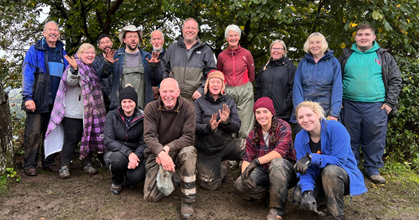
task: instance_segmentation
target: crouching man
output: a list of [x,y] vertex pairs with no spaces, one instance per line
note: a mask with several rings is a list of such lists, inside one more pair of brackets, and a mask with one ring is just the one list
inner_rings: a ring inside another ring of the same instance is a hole
[[178,169],[178,173],[181,179],[181,188],[183,196],[181,206],[181,219],[193,219],[195,215],[192,205],[195,201],[196,197],[196,187],[195,183],[196,177],[196,161],[197,155],[194,146],[194,142],[196,123],[194,106],[180,96],[180,90],[177,82],[172,78],[167,78],[160,83],[160,96],[157,100],[150,103],[145,107],[144,116],[144,139],[147,146],[144,154],[147,158],[146,165],[146,177],[144,187],[144,199],[149,202],[157,202],[165,196],[158,188],[157,179],[160,164],[165,171],[171,172],[175,172],[175,165]]

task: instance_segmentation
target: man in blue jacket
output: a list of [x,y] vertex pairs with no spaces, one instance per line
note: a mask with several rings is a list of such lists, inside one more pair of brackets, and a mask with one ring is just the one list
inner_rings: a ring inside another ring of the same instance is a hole
[[[36,176],[37,172],[36,168],[38,161],[39,143],[45,134],[49,121],[52,108],[62,75],[65,68],[68,64],[64,57],[66,53],[64,49],[64,44],[59,40],[60,34],[58,24],[54,21],[50,21],[45,24],[43,32],[44,38],[31,47],[26,54],[23,64],[22,100],[23,98],[22,108],[27,114],[25,126],[24,143],[25,149],[24,162],[25,160],[24,173],[28,176]],[[54,154],[45,159],[42,152],[42,165],[44,169],[52,171],[55,166],[54,162],[55,156]]]
[[127,85],[125,84],[130,84],[134,88],[138,95],[138,100],[137,104],[142,110],[149,102],[154,101],[152,87],[159,85],[162,78],[162,76],[158,68],[158,63],[157,52],[156,56],[152,56],[147,52],[143,50],[139,47],[139,44],[142,40],[142,31],[133,25],[129,25],[120,30],[119,37],[120,41],[125,44],[125,47],[111,52],[107,53],[105,62],[103,62],[101,68],[98,72],[99,78],[105,78],[112,75],[112,87],[110,95],[110,109],[116,109],[119,105],[119,91]]
[[342,121],[350,134],[352,150],[358,163],[360,160],[360,154],[359,147],[361,147],[364,157],[364,166],[366,174],[374,183],[385,184],[386,180],[381,176],[378,169],[384,166],[382,158],[384,153],[386,137],[388,114],[397,112],[398,97],[401,89],[401,77],[399,69],[394,59],[390,54],[387,49],[382,49],[375,40],[376,38],[374,27],[368,24],[362,24],[357,27],[357,31],[355,37],[356,42],[351,49],[343,49],[343,55],[338,59],[341,65],[343,82]]

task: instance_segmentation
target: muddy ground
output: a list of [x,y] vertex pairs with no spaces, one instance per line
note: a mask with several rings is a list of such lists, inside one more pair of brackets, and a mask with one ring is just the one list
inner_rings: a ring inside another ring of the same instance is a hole
[[[132,188],[124,188],[120,195],[114,195],[110,192],[111,178],[109,171],[103,167],[99,168],[99,174],[90,176],[83,172],[79,163],[75,163],[70,167],[71,179],[62,180],[55,174],[38,169],[39,175],[35,177],[28,177],[23,174],[23,170],[18,171],[22,178],[21,183],[13,183],[7,192],[0,193],[0,219],[120,219],[179,219],[181,194],[178,188],[173,194],[157,203],[144,202],[142,185]],[[419,219],[419,185],[414,182],[408,182],[400,178],[392,178],[388,175],[389,182],[384,186],[374,187],[369,180],[364,181],[369,191],[363,195],[352,197],[351,203],[349,195],[345,197],[345,208],[344,219]],[[233,186],[234,180],[238,174],[237,170],[231,170],[219,191],[209,191],[197,188],[197,201],[194,207],[197,215],[197,219],[266,219],[268,209],[262,201],[250,202],[242,199]],[[283,219],[308,219],[312,220],[325,219],[302,209],[296,204],[292,204],[292,190],[290,190],[287,206],[287,212]],[[96,160],[95,164],[97,168],[99,164]]]

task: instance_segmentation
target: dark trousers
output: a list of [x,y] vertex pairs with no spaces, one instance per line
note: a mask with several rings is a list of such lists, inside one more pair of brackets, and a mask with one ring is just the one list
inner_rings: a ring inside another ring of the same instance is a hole
[[44,167],[50,167],[55,165],[54,161],[57,154],[53,154],[45,158],[44,149],[43,144],[44,138],[50,118],[51,112],[45,113],[35,113],[27,112],[26,120],[25,124],[24,143],[25,152],[24,159],[25,163],[24,168],[25,170],[33,168],[36,168],[38,161],[39,151],[39,147],[41,147],[42,165]]
[[217,190],[221,185],[222,181],[226,175],[229,167],[228,164],[221,164],[223,160],[223,163],[229,163],[225,160],[241,160],[244,153],[246,144],[245,139],[233,139],[225,145],[223,149],[219,152],[210,155],[206,155],[202,153],[198,150],[197,163],[197,176],[198,182],[201,187],[205,189],[212,190]]
[[[187,203],[191,203],[195,202],[196,198],[196,165],[197,155],[196,150],[194,146],[187,146],[176,152],[169,152],[170,157],[172,158],[175,165],[178,173],[181,179],[181,189],[183,196],[183,202]],[[146,161],[146,177],[144,185],[144,199],[149,202],[156,202],[163,198],[164,194],[157,188],[157,176],[159,168],[158,164],[156,162],[156,157],[154,154],[150,154],[146,148],[145,155],[149,155]]]
[[[349,195],[349,178],[345,170],[339,166],[333,165],[328,165],[322,170],[321,174],[315,181],[315,187],[313,195],[318,205],[326,203],[327,205],[327,219],[342,219],[344,208],[344,195]],[[303,193],[300,187],[296,187],[294,194],[294,199],[300,204],[303,197]]]
[[384,153],[385,147],[386,136],[388,115],[385,109],[381,109],[383,102],[373,103],[358,102],[343,100],[343,108],[341,112],[342,123],[346,128],[351,138],[351,148],[359,165],[360,159],[360,146],[364,156],[364,161],[363,165],[368,176],[369,175],[374,175],[379,174],[378,168],[384,167],[384,163],[382,159]]
[[134,185],[143,182],[145,178],[145,160],[140,161],[139,166],[134,169],[128,169],[128,165],[129,161],[128,157],[118,151],[114,152],[109,151],[104,155],[104,159],[106,167],[111,171],[112,177],[112,183],[118,185],[122,184],[125,175],[128,183]]
[[[61,152],[62,158],[61,165],[64,166],[69,166],[74,155],[76,149],[82,137],[83,133],[83,119],[78,119],[68,118],[64,117],[62,121],[64,129],[64,142],[63,147]],[[90,152],[87,156],[83,161],[83,166],[87,165],[87,163],[90,163],[92,158],[93,152]]]
[[254,180],[256,184],[256,188],[250,191],[246,191],[242,186],[242,178],[240,177],[235,181],[234,187],[240,192],[245,195],[255,199],[261,199],[268,195],[269,197],[269,208],[274,208],[278,209],[278,214],[282,216],[285,212],[286,203],[288,195],[288,190],[296,185],[297,181],[297,177],[293,169],[294,163],[282,158],[276,158],[272,160],[268,170],[263,169],[262,167],[258,167],[251,173],[250,177]]

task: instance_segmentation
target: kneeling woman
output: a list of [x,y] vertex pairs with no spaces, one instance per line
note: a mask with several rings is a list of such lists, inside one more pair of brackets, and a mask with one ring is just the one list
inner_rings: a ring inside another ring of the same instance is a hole
[[342,219],[344,206],[344,195],[358,195],[366,192],[363,175],[357,167],[357,163],[351,149],[349,134],[343,125],[339,122],[325,119],[323,109],[318,103],[309,101],[304,101],[297,106],[296,111],[297,121],[303,129],[296,137],[295,146],[298,162],[294,165],[295,172],[299,173],[299,182],[294,195],[294,199],[303,207],[315,212],[317,212],[317,203],[321,209],[325,208],[324,203],[327,207],[326,212],[327,218]]
[[243,157],[242,172],[241,176],[237,179],[234,185],[237,190],[243,194],[254,199],[261,199],[266,198],[269,202],[269,212],[266,219],[281,219],[285,212],[285,207],[288,195],[288,189],[294,187],[297,181],[296,174],[294,173],[293,166],[296,160],[296,154],[292,142],[292,131],[290,125],[281,119],[276,119],[273,101],[267,97],[262,97],[257,100],[253,108],[256,120],[254,130],[251,131],[246,141],[246,151]]
[[138,96],[133,87],[128,86],[119,92],[120,107],[109,112],[106,118],[105,130],[104,134],[105,138],[104,142],[108,150],[104,157],[105,163],[111,172],[112,174],[112,179],[111,192],[118,195],[122,190],[122,184],[126,175],[127,180],[127,185],[133,186],[145,180],[145,162],[143,153],[146,147],[143,137],[143,112],[137,105]]

